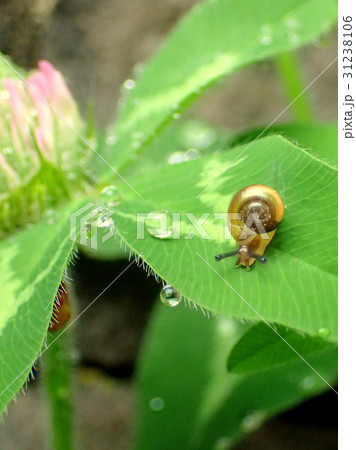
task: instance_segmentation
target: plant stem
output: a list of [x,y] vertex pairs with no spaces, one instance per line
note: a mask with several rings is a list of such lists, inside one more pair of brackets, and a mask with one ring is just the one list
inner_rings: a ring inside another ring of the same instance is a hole
[[287,97],[288,103],[292,103],[291,108],[297,121],[313,121],[313,110],[309,96],[306,91],[296,100],[295,100],[305,88],[305,84],[298,59],[298,58],[295,52],[288,52],[278,55],[275,59],[275,65],[280,79],[282,83]]
[[49,332],[48,341],[49,348],[44,352],[44,375],[50,414],[52,450],[72,450],[74,447],[73,406],[72,401],[72,358],[69,350],[70,338],[69,333],[64,333],[59,337],[61,330],[56,332]]

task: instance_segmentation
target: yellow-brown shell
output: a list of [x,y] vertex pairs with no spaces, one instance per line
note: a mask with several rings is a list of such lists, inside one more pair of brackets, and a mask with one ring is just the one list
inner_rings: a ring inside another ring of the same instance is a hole
[[234,195],[229,206],[228,213],[228,224],[231,234],[238,244],[240,249],[239,256],[237,263],[248,267],[256,260],[247,253],[251,252],[259,255],[263,255],[266,248],[271,241],[277,228],[284,216],[284,205],[280,196],[275,190],[270,187],[262,185],[251,185],[242,189]]

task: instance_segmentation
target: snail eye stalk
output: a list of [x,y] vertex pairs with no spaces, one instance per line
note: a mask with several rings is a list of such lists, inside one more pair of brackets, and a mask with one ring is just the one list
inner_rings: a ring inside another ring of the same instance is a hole
[[248,253],[250,257],[255,259],[262,263],[262,264],[266,264],[267,262],[267,258],[265,257],[252,252],[249,249]]
[[233,251],[224,253],[217,255],[215,255],[215,259],[216,261],[220,261],[225,258],[234,256],[240,253],[240,249],[238,249]]

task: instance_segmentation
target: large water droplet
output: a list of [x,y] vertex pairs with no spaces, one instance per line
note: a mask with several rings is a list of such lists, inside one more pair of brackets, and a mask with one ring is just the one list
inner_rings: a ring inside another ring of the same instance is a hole
[[135,81],[131,79],[126,79],[128,80],[125,80],[123,84],[124,88],[130,90],[134,88],[136,83],[135,82]]
[[323,338],[327,338],[330,334],[330,330],[327,328],[320,328],[318,331],[318,335]]
[[163,303],[171,307],[175,307],[180,303],[182,298],[181,295],[173,286],[169,285],[165,285],[162,289],[160,294],[160,298]]
[[160,397],[155,397],[151,399],[149,403],[149,407],[154,411],[160,411],[164,408],[165,404],[164,400]]
[[185,147],[189,147],[196,148],[201,150],[205,149],[210,146],[216,141],[217,137],[217,133],[213,130],[206,126],[202,124],[192,122],[194,123],[187,124],[183,130],[181,139],[182,143]]
[[154,237],[160,239],[173,239],[173,220],[171,214],[164,210],[150,212],[145,220],[145,225],[149,234]]

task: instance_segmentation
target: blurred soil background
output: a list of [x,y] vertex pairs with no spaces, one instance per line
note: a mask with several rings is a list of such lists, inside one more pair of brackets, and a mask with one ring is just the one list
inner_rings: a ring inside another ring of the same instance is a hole
[[[0,49],[22,67],[33,68],[39,59],[49,59],[64,75],[85,116],[89,102],[95,103],[95,123],[102,128],[115,117],[121,86],[126,79],[135,77],[135,73],[163,42],[168,33],[197,0],[0,0]],[[160,286],[140,269],[132,267],[89,309],[76,325],[77,344],[79,348],[77,389],[76,396],[79,448],[92,449],[128,449],[135,419],[135,404],[133,373],[143,331]],[[228,127],[236,132],[271,122],[287,105],[273,66],[269,61],[247,68],[232,76],[196,103],[186,116],[198,116],[216,126]],[[329,392],[271,420],[256,433],[237,446],[239,450],[260,449],[314,449],[329,450],[337,448],[337,424],[336,395]],[[30,384],[25,396],[20,394],[0,423],[0,450],[35,450],[48,448],[47,419],[43,392],[39,382],[35,381]],[[125,261],[103,262],[81,255],[72,274],[73,288],[77,294],[79,311],[83,309],[128,265]],[[337,65],[333,64],[310,89],[317,120],[337,120]],[[333,33],[299,52],[306,83],[310,83],[337,55],[337,33]],[[287,110],[278,121],[288,121],[290,117]]]

